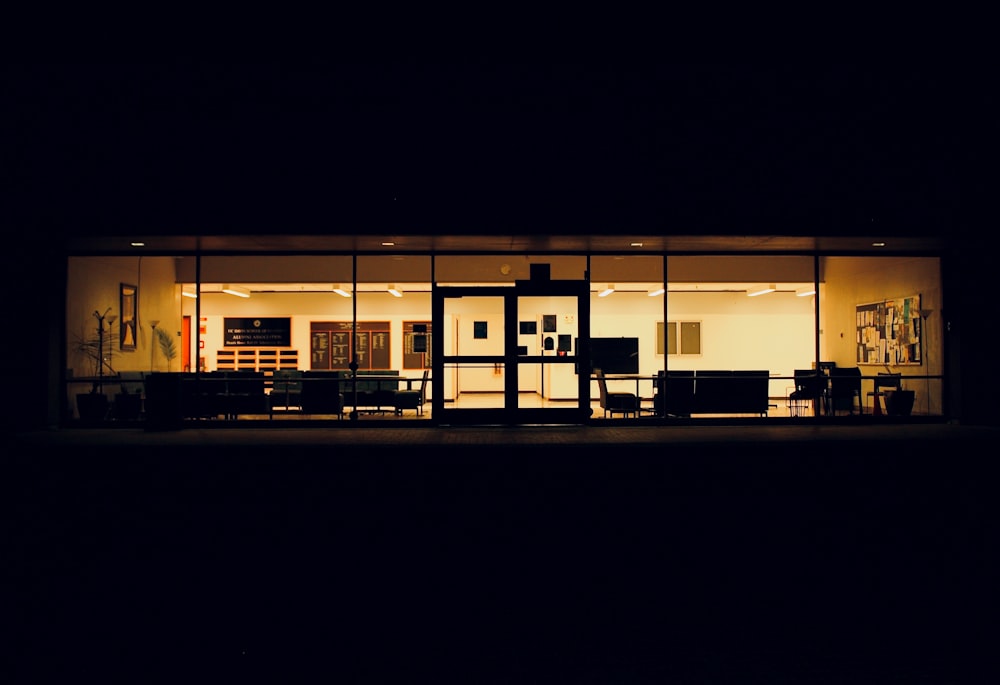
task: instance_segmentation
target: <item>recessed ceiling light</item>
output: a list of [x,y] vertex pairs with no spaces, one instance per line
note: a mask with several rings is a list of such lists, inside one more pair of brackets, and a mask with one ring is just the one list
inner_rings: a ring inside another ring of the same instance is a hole
[[140,241],[134,241],[130,243],[131,246],[136,247],[140,247],[145,246],[145,243]]
[[872,243],[873,248],[874,247],[885,247],[886,243],[881,241],[877,241]]

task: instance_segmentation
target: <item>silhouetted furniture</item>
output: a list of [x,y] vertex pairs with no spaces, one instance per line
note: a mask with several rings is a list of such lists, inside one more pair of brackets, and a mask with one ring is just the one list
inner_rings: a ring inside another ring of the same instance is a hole
[[901,373],[891,373],[879,372],[873,382],[873,390],[868,392],[866,396],[866,410],[870,413],[876,413],[874,406],[876,402],[881,402],[881,398],[886,397],[886,391],[897,390],[901,388]]
[[120,387],[120,392],[116,393],[113,400],[112,417],[116,420],[137,420],[141,417],[144,386],[144,375],[142,371],[121,371],[118,376]]
[[654,409],[657,415],[669,417],[689,417],[694,406],[694,382],[695,372],[690,370],[669,370],[665,372],[661,369],[658,373],[656,391],[653,399]]
[[414,409],[418,415],[423,415],[423,406],[425,402],[426,386],[429,374],[429,370],[425,369],[422,375],[418,389],[403,389],[395,391],[393,401],[395,412],[398,415],[407,409]]
[[311,414],[330,414],[342,418],[344,411],[344,395],[340,387],[343,380],[337,371],[328,371],[311,370],[303,372],[300,401],[302,413]]
[[279,407],[286,412],[296,410],[301,410],[302,380],[302,371],[294,369],[282,369],[273,372],[272,381],[272,389],[269,399],[270,409],[272,417],[275,408]]
[[853,415],[856,409],[859,414],[863,414],[863,407],[861,395],[861,370],[857,367],[835,367],[830,369],[829,384],[827,391],[826,405],[827,413],[835,416],[838,411],[845,411]]
[[358,412],[381,413],[394,408],[395,393],[399,390],[399,370],[358,370],[355,379],[348,377],[343,378],[342,392],[344,393],[346,407],[352,407]]
[[237,419],[240,415],[255,414],[268,414],[270,410],[268,399],[265,390],[265,377],[264,372],[240,370],[224,372],[225,384],[223,390],[217,394],[218,407],[227,419]]
[[769,371],[765,370],[696,370],[694,380],[694,393],[692,414],[753,414],[766,415],[769,409]]
[[186,373],[180,374],[180,392],[182,413],[185,418],[208,419],[215,419],[226,411],[219,396],[226,392],[226,372],[220,371],[213,371],[196,374]]
[[152,372],[146,376],[144,385],[145,393],[144,407],[145,411],[145,426],[151,430],[167,430],[180,428],[186,415],[183,397],[186,376],[191,374],[177,372]]
[[669,417],[689,417],[694,414],[753,414],[766,415],[769,409],[769,390],[770,372],[766,370],[668,370],[664,376],[662,371],[658,373],[657,390],[654,396],[654,408],[658,415]]
[[613,417],[615,413],[638,416],[639,408],[639,400],[636,394],[628,392],[609,392],[607,388],[606,379],[601,369],[593,369],[598,384],[600,397],[600,405],[604,411],[605,418],[609,413]]
[[909,416],[912,411],[915,395],[914,391],[898,389],[900,390],[885,390],[886,404],[886,413],[890,416]]
[[815,408],[825,394],[827,386],[827,377],[815,369],[795,369],[794,374],[794,388],[787,394],[786,403],[790,416],[802,416],[811,408]]

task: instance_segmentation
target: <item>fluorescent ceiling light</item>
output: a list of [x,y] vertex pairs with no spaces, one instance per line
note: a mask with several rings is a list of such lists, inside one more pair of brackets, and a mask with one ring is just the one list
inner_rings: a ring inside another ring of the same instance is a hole
[[222,292],[243,298],[250,298],[250,291],[246,288],[240,286],[225,284],[222,289]]
[[396,288],[396,284],[388,284],[388,292],[397,298],[402,297],[402,292]]
[[615,290],[614,284],[609,283],[604,290],[600,291],[598,295],[600,297],[606,297],[614,292]]
[[759,284],[751,287],[747,292],[747,296],[753,297],[776,291],[776,284]]
[[194,299],[198,299],[198,294],[192,289],[188,289],[184,288],[186,289],[182,289],[182,296]]
[[655,289],[648,292],[648,296],[652,297],[662,295],[665,291],[664,287],[660,287]]
[[346,298],[350,298],[351,296],[350,292],[345,289],[343,284],[336,284],[334,288],[333,287],[333,292],[341,296]]
[[795,293],[797,297],[803,297],[813,295],[816,291],[814,286],[807,286],[796,289]]

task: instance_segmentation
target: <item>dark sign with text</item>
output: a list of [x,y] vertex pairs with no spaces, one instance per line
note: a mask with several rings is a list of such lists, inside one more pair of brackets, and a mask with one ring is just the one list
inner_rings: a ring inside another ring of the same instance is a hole
[[224,318],[224,347],[289,347],[291,343],[289,316],[279,318]]

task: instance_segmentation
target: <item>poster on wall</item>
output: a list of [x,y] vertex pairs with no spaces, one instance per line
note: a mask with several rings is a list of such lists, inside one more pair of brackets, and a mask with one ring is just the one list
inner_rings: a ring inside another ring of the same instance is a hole
[[920,294],[870,303],[856,305],[856,338],[857,360],[858,365],[902,366],[922,364],[921,349],[922,321],[920,311]]
[[121,350],[136,350],[137,300],[137,286],[120,282],[120,317],[119,340]]

